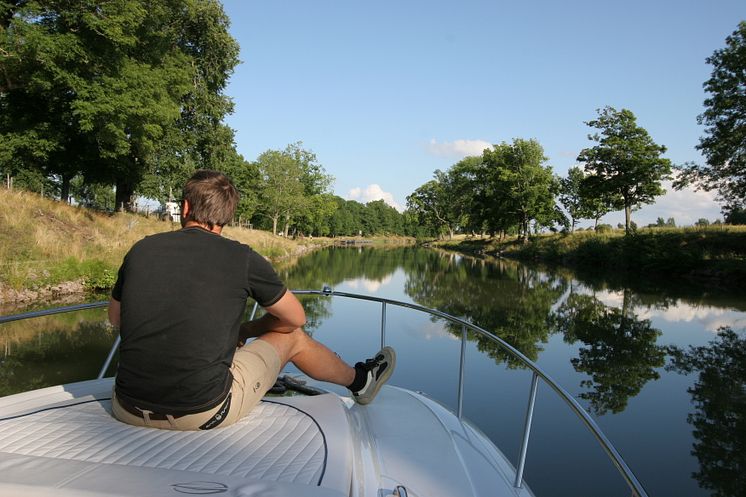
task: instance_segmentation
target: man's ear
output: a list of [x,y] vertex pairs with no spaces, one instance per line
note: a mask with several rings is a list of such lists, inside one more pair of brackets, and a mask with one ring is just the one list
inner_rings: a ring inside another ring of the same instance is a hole
[[183,229],[186,225],[186,219],[190,212],[190,206],[187,200],[183,199],[181,204],[180,223]]

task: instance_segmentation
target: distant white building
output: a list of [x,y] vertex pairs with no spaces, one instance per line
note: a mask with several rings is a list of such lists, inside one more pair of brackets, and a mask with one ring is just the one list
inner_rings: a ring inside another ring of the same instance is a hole
[[177,202],[169,201],[164,204],[163,209],[163,219],[169,220],[173,222],[180,223],[180,214],[181,216],[180,208],[180,204]]

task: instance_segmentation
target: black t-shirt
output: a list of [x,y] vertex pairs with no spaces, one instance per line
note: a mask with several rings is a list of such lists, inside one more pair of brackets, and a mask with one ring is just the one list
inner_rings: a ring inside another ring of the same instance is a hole
[[247,246],[197,227],[189,227],[176,232],[162,233],[147,237],[135,244],[125,257],[111,296],[121,302],[120,355],[116,383],[117,395],[141,408],[168,414],[184,414],[206,410],[222,401],[230,389],[232,378],[229,370],[237,344],[239,329],[249,296],[264,307],[274,304],[285,294],[286,288],[267,261]]

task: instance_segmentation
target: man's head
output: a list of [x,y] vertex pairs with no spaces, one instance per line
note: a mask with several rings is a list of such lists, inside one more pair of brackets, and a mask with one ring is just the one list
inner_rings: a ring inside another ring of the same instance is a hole
[[[222,227],[233,219],[239,199],[239,193],[228,177],[218,171],[208,170],[199,170],[190,178],[183,189],[182,214],[181,222],[183,227],[189,221],[207,225],[210,230],[216,225]],[[188,203],[188,208],[184,209],[184,202]]]

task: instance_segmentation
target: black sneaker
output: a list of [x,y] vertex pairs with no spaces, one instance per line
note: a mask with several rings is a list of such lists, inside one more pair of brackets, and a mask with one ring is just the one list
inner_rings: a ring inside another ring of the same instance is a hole
[[393,348],[386,346],[378,352],[374,358],[368,359],[363,363],[357,363],[356,367],[362,368],[368,372],[368,377],[365,386],[356,392],[353,392],[353,398],[357,403],[365,405],[373,401],[379,390],[392,374],[395,367],[396,355]]

